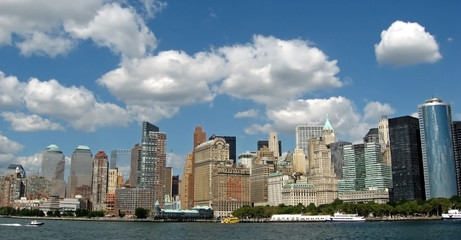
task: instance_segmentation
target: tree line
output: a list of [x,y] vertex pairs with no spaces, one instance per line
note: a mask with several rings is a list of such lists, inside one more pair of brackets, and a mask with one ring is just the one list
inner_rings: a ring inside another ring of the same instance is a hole
[[356,213],[362,216],[369,217],[394,217],[399,216],[403,217],[420,216],[426,217],[437,216],[441,216],[442,213],[446,213],[450,209],[461,209],[461,196],[454,196],[448,199],[446,198],[434,198],[426,201],[420,200],[408,201],[404,200],[397,203],[393,203],[379,204],[374,202],[360,203],[354,203],[344,202],[338,199],[336,199],[333,203],[316,206],[312,202],[309,206],[304,206],[301,203],[295,206],[287,206],[283,204],[276,206],[244,206],[232,212],[232,215],[241,219],[260,219],[269,218],[275,214],[297,214],[320,215],[332,215],[337,211],[341,211],[347,213]]

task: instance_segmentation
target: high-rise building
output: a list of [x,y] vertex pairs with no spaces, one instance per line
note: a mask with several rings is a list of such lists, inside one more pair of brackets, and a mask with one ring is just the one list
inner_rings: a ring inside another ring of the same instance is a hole
[[334,167],[331,161],[331,152],[328,146],[335,141],[335,135],[334,130],[327,116],[322,132],[322,138],[311,138],[308,143],[309,143],[308,153],[309,157],[309,172],[307,176],[307,183],[315,185],[316,197],[316,205],[327,204],[332,203],[338,196],[338,180],[334,172]]
[[392,163],[392,171],[393,187],[390,195],[391,201],[396,202],[403,200],[411,201],[416,200],[423,200],[425,199],[423,171],[419,123],[419,119],[409,116],[404,116],[402,117],[392,118],[388,120],[389,125],[389,140]]
[[300,125],[296,126],[296,148],[301,149],[303,149],[304,153],[305,154],[307,158],[309,158],[308,153],[308,143],[309,139],[321,137],[322,135],[323,126],[319,125]]
[[125,178],[129,179],[130,170],[131,158],[131,149],[117,149],[111,151],[110,160],[110,164],[109,162],[110,169],[114,169],[117,168],[118,172],[122,173]]
[[202,143],[206,141],[206,132],[203,131],[201,126],[196,126],[193,135],[193,149],[191,153],[187,154],[184,167],[183,175],[182,175],[180,191],[181,207],[184,209],[192,209],[194,206],[194,194],[195,160],[195,148]]
[[173,171],[172,167],[165,167],[165,197],[168,196],[170,200],[173,196],[172,193],[172,179]]
[[[93,160],[91,151],[89,147],[83,145],[79,145],[74,151],[71,158],[71,163],[68,185],[67,198],[74,198],[76,194],[75,189],[82,186],[87,186],[91,187],[92,182],[93,164]],[[82,195],[83,199],[86,199],[90,196],[83,196]]]
[[108,179],[109,175],[108,173],[109,167],[109,163],[107,154],[103,151],[98,151],[94,158],[93,172],[92,177],[92,202],[93,210],[105,210],[106,204],[106,196],[108,189]]
[[381,146],[382,159],[383,163],[387,165],[391,165],[391,159],[389,138],[389,125],[387,116],[382,116],[378,124],[378,126],[379,142]]
[[267,146],[264,146],[258,150],[252,164],[250,175],[250,196],[251,200],[255,206],[263,206],[268,204],[269,200],[269,188],[268,179],[270,174],[275,172],[275,165],[277,161],[273,153]]
[[352,144],[350,145],[345,145],[343,148],[344,153],[344,157],[343,178],[338,181],[338,194],[340,197],[344,194],[348,192],[352,192],[365,189],[365,144]]
[[51,143],[45,150],[42,155],[41,171],[40,175],[51,181],[52,187],[50,195],[57,196],[61,198],[65,198],[65,183],[64,179],[65,163],[65,156],[57,145]]
[[455,165],[452,132],[452,128],[451,106],[438,98],[430,98],[423,104],[418,105],[419,120],[421,141],[425,190],[426,199],[437,198],[449,198],[457,194],[457,189]]
[[52,145],[47,146],[45,150],[42,155],[41,170],[40,175],[48,179],[55,179],[64,180],[65,159],[64,155],[58,146],[54,144],[50,144]]
[[231,159],[235,165],[236,161],[237,163],[236,146],[236,137],[234,136],[217,136],[214,134],[208,139],[211,140],[218,137],[221,138],[223,138],[229,146],[229,159]]
[[130,187],[135,188],[138,186],[138,182],[140,181],[139,176],[140,178],[140,165],[139,165],[141,161],[141,151],[142,149],[141,144],[138,143],[134,145],[134,146],[131,150],[131,155],[130,174]]
[[278,141],[279,143],[278,137],[276,132],[270,132],[269,135],[268,146],[270,150],[274,153],[274,158],[275,156],[277,158],[281,156],[279,148],[279,146]]
[[179,175],[176,175],[172,177],[172,197],[174,198],[179,195],[179,188],[180,182]]
[[382,161],[381,148],[379,143],[375,142],[369,142],[365,144],[365,169],[366,173],[365,182],[365,189],[367,190],[376,189],[381,190],[388,189],[392,188],[392,180],[391,165],[383,164]]
[[458,190],[458,195],[460,195],[461,197],[461,121],[455,121],[454,120],[452,130],[453,128],[453,139],[454,147],[455,165],[457,182]]
[[[269,147],[269,141],[267,140],[259,140],[257,143],[257,150],[259,150],[263,148],[264,147],[270,148]],[[278,155],[281,156],[282,154],[282,144],[280,140],[278,140],[278,151],[279,151]]]
[[195,206],[207,206],[212,207],[213,201],[213,190],[212,192],[213,183],[212,181],[213,175],[219,164],[226,164],[229,160],[229,146],[224,139],[218,137],[203,143],[197,146],[194,151],[195,156],[194,173],[194,202]]
[[334,167],[334,171],[338,179],[342,179],[343,177],[344,156],[343,151],[344,146],[353,144],[351,142],[339,141],[338,142],[330,143],[329,145],[331,153],[331,161]]
[[158,127],[148,122],[143,122],[141,150],[141,157],[138,166],[140,170],[137,185],[138,188],[146,188],[153,189],[154,195],[153,203],[158,201],[161,207],[164,205],[164,199],[165,191],[164,187],[165,183],[166,151],[166,134],[160,132]]
[[305,175],[306,173],[307,164],[307,160],[305,155],[302,149],[294,149],[293,156],[293,172],[300,173],[300,174]]

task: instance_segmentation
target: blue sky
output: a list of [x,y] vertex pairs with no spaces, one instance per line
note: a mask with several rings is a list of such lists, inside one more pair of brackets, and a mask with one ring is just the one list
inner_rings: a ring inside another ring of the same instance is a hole
[[418,105],[434,95],[451,104],[453,120],[461,120],[461,112],[459,92],[461,71],[461,1],[455,1],[274,1],[230,1],[84,0],[78,1],[26,0],[16,1],[0,0],[0,170],[12,163],[21,163],[30,175],[40,169],[41,153],[49,144],[57,144],[67,157],[66,168],[70,166],[69,158],[78,145],[89,145],[94,155],[98,150],[130,149],[141,140],[141,121],[149,121],[168,134],[168,165],[174,168],[174,174],[182,174],[185,155],[191,151],[194,127],[200,124],[208,134],[237,136],[237,152],[255,151],[257,140],[266,140],[270,131],[277,131],[284,153],[295,148],[295,126],[301,124],[323,124],[327,113],[338,139],[359,143],[370,128],[376,127],[381,116],[395,117],[416,114]]

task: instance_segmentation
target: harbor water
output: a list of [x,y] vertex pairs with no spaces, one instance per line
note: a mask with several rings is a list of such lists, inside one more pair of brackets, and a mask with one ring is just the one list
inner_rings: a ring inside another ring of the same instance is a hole
[[272,239],[276,240],[305,239],[428,239],[460,239],[461,221],[445,221],[441,220],[427,221],[393,221],[371,222],[343,222],[337,223],[329,222],[307,223],[243,223],[231,224],[188,222],[122,222],[53,220],[39,219],[45,225],[38,227],[25,226],[30,223],[30,219],[0,218],[0,239],[4,240],[15,239],[60,239],[64,240],[77,239],[83,239],[87,240],[94,239],[134,239],[138,240],[145,239],[198,239],[202,240],[213,239],[223,240],[228,239]]

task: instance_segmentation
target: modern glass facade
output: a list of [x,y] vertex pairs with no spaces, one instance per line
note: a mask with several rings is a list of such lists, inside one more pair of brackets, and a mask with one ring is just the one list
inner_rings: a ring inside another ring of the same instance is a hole
[[437,198],[449,198],[457,194],[457,187],[453,145],[451,111],[451,105],[444,103],[441,99],[433,98],[426,101],[425,103],[418,106],[419,119],[421,142],[422,151],[425,188],[426,199]]
[[47,146],[45,150],[42,155],[41,170],[40,175],[50,180],[55,179],[64,180],[65,160],[65,156],[57,145],[53,144]]
[[308,143],[309,139],[314,138],[320,137],[322,136],[323,126],[319,125],[299,125],[297,126],[296,127],[296,148],[301,149],[303,149],[304,153],[308,159]]
[[131,154],[131,150],[129,149],[117,149],[111,151],[110,160],[110,169],[114,169],[117,168],[119,172],[123,174],[124,179],[129,179],[130,174]]
[[392,186],[392,179],[391,166],[382,163],[381,147],[378,142],[370,142],[365,144],[365,167],[366,171],[365,186],[365,190],[369,190],[375,188],[379,190],[390,189]]
[[365,151],[364,144],[344,145],[343,147],[344,157],[343,178],[338,181],[338,195],[342,195],[343,193],[348,192],[362,190],[365,188],[365,157],[364,159]]
[[425,200],[424,182],[420,134],[419,119],[409,116],[395,118],[389,119],[389,140],[391,152],[392,166],[392,172],[393,184],[391,197],[391,201],[398,202],[402,200],[406,200],[410,201],[417,200]]
[[461,197],[461,121],[455,121],[454,120],[452,130],[453,128],[453,136],[455,163],[457,181],[458,191],[458,195],[460,195]]
[[84,145],[79,145],[74,151],[71,158],[71,162],[70,173],[68,183],[68,189],[67,196],[71,198],[75,196],[75,189],[83,186],[87,186],[91,187],[92,180],[93,164],[93,160],[91,151],[89,147]]

